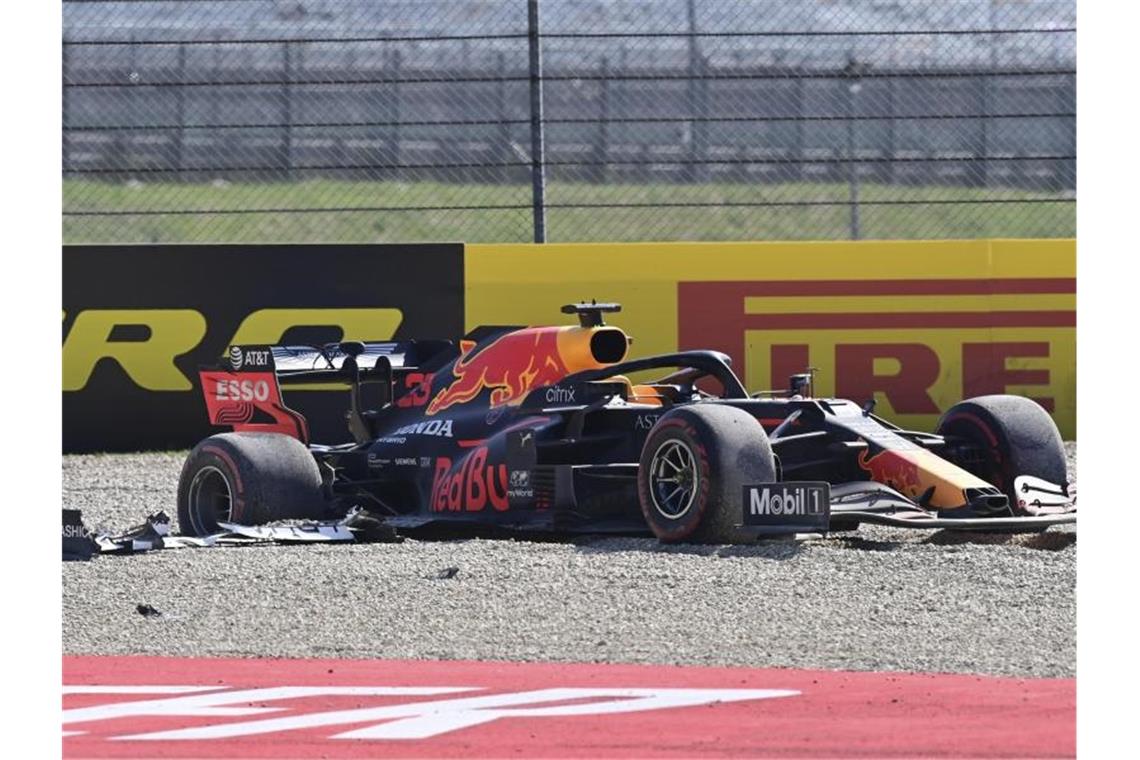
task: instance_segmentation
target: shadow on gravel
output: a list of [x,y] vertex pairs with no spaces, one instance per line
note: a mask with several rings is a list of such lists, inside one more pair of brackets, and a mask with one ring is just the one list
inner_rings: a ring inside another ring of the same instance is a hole
[[798,556],[804,549],[804,542],[792,540],[771,540],[751,544],[731,545],[663,544],[653,537],[607,534],[554,533],[513,530],[491,526],[433,524],[419,527],[399,529],[400,535],[419,541],[459,543],[474,540],[494,540],[567,545],[584,554],[611,554],[623,552],[642,552],[648,554],[673,554],[715,557],[754,557],[766,559],[783,560]]
[[1050,531],[1028,534],[979,533],[959,531],[938,531],[918,541],[912,536],[897,541],[866,538],[858,535],[833,534],[829,537],[804,540],[768,540],[750,544],[729,545],[663,544],[654,538],[623,535],[548,533],[512,530],[485,526],[435,524],[411,529],[400,529],[399,533],[415,540],[438,542],[461,542],[473,540],[499,540],[569,545],[581,554],[610,554],[628,552],[733,558],[737,557],[785,560],[799,556],[811,546],[871,552],[891,552],[919,545],[955,545],[970,544],[1015,546],[1057,552],[1076,543],[1076,531]]
[[1050,531],[1028,534],[977,533],[958,531],[937,531],[921,543],[933,545],[951,545],[970,544],[1014,546],[1049,551],[1059,551],[1075,544],[1077,539],[1076,531]]
[[968,545],[987,545],[1014,546],[1049,551],[1058,551],[1076,544],[1076,532],[1062,531],[1051,531],[1031,534],[987,533],[942,530],[935,532],[920,540],[903,540],[895,541],[870,539],[857,536],[842,536],[829,538],[821,545],[862,551],[881,552],[889,552],[919,545],[947,546]]
[[882,552],[889,552],[907,546],[909,542],[873,540],[856,536],[843,536],[828,539],[826,545],[865,551]]
[[663,544],[652,538],[643,538],[580,536],[574,542],[577,552],[585,554],[607,554],[636,551],[648,554],[663,554],[731,558],[755,558],[777,560],[786,560],[796,557],[804,551],[804,542],[789,540],[760,542],[752,544],[726,545],[678,544]]

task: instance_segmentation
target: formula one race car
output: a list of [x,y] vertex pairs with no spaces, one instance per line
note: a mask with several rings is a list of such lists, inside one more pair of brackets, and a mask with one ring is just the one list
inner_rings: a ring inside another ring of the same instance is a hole
[[[850,530],[865,522],[908,527],[1034,531],[1076,519],[1061,437],[1051,418],[1034,402],[1017,396],[987,396],[960,402],[943,416],[934,434],[904,430],[873,414],[874,403],[812,396],[812,372],[792,376],[787,390],[749,393],[730,367],[729,356],[713,351],[686,351],[626,360],[631,338],[602,319],[616,304],[585,303],[563,306],[563,313],[578,315],[579,326],[477,328],[459,341],[344,342],[320,346],[234,346],[220,366],[200,371],[210,422],[236,431],[212,436],[197,444],[184,465],[177,494],[181,532],[207,536],[224,524],[255,525],[283,519],[338,517],[359,506],[398,530],[444,521],[550,532],[651,532],[663,541],[735,542],[765,534]],[[355,442],[340,445],[310,443],[305,419],[284,404],[279,385],[344,383],[347,426]]]

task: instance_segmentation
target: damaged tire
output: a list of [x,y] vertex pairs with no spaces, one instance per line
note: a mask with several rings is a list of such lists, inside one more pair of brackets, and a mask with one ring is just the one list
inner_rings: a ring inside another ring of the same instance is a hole
[[638,495],[643,516],[655,535],[663,542],[734,543],[753,540],[755,533],[741,529],[744,485],[776,481],[775,459],[766,433],[756,418],[740,409],[720,404],[700,404],[674,409],[662,416],[648,436],[641,455],[638,474]]
[[942,417],[936,431],[940,435],[946,436],[954,447],[952,461],[1002,490],[1008,497],[1015,513],[1025,513],[1019,506],[1013,480],[1020,475],[1030,475],[1058,485],[1067,485],[1067,462],[1062,438],[1052,418],[1039,404],[1027,398],[1009,395],[990,395],[965,400],[951,407]]
[[306,446],[295,438],[277,433],[225,433],[206,438],[191,451],[182,469],[178,489],[178,517],[180,530],[184,535],[201,536],[220,532],[219,522],[231,522],[246,525],[256,525],[283,519],[318,518],[323,517],[324,501],[321,477],[316,461]]

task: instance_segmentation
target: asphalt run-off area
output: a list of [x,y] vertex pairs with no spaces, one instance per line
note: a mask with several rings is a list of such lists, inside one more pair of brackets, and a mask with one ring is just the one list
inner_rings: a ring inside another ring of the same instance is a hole
[[780,757],[1059,757],[1075,755],[1075,679],[1013,678],[950,674],[622,665],[448,661],[250,659],[71,656],[64,659],[64,754],[68,757],[144,758],[447,757],[589,757],[593,758],[727,756]]

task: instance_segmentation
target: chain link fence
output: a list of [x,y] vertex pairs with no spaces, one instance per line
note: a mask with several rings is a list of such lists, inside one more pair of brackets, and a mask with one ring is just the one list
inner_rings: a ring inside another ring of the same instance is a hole
[[66,242],[192,242],[713,240],[1074,236],[1075,232],[1075,1],[1071,0],[521,0],[63,0],[63,223]]

